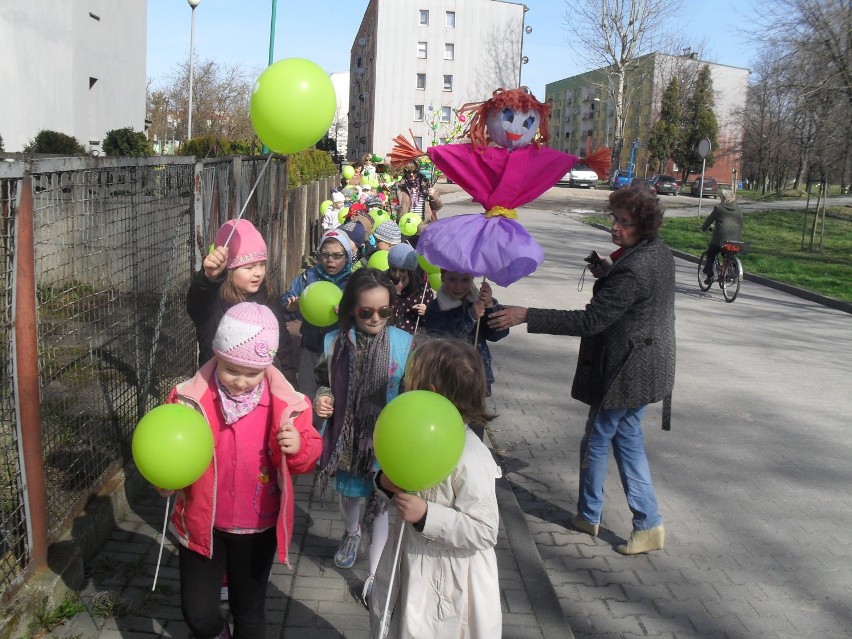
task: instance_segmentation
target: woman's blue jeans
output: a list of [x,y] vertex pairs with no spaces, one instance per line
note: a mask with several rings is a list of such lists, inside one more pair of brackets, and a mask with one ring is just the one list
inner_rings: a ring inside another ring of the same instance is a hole
[[641,423],[647,404],[638,407],[623,409],[604,409],[591,406],[580,450],[580,486],[577,510],[580,517],[589,523],[600,524],[604,498],[604,487],[611,444],[629,508],[633,514],[633,530],[646,530],[662,524],[653,488],[650,470],[644,448],[644,441]]

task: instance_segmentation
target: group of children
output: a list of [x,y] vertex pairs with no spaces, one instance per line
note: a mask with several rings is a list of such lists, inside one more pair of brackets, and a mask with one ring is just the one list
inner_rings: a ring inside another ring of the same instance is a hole
[[[498,524],[494,479],[501,473],[481,439],[484,426],[491,417],[484,404],[493,380],[486,341],[505,336],[489,329],[485,317],[498,307],[487,281],[477,289],[470,275],[443,271],[440,290],[432,292],[412,246],[402,242],[398,226],[386,221],[375,228],[358,219],[324,233],[317,247],[317,263],[298,275],[278,299],[266,282],[266,243],[248,220],[229,221],[220,228],[213,248],[189,286],[187,305],[199,342],[199,371],[172,391],[167,401],[184,403],[203,413],[215,437],[213,461],[201,479],[179,491],[169,525],[179,542],[182,614],[194,635],[201,639],[232,636],[230,626],[220,613],[220,586],[227,575],[235,638],[263,637],[265,591],[275,553],[284,564],[293,530],[292,475],[317,471],[322,491],[331,483],[337,493],[345,531],[333,559],[336,567],[352,568],[362,543],[368,547],[368,573],[362,592],[375,636],[383,636],[379,628],[388,589],[392,589],[389,636],[433,636],[500,637],[501,617],[495,552]],[[373,429],[384,406],[402,391],[426,389],[450,398],[469,427],[460,463],[445,481],[414,496],[403,492],[381,473],[373,449]],[[299,298],[309,284],[330,281],[342,290],[336,326],[313,326],[299,314]],[[402,559],[396,579],[390,584],[394,549],[388,541],[391,507],[397,511],[398,526],[406,526]],[[372,235],[377,250],[389,250],[387,271],[364,266],[364,246]],[[301,344],[297,358],[285,322],[301,318]]]

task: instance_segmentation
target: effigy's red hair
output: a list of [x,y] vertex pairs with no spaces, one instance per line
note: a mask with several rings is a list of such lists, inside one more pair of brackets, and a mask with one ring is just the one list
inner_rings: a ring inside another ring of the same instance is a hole
[[488,139],[486,131],[486,122],[489,112],[507,107],[520,111],[526,111],[535,110],[539,112],[541,119],[537,136],[533,141],[534,145],[539,146],[549,140],[549,119],[551,107],[550,103],[543,103],[536,99],[526,86],[507,90],[501,87],[494,91],[491,98],[485,101],[477,103],[470,103],[463,105],[459,111],[465,113],[475,111],[466,130],[473,146],[483,148],[488,145]]

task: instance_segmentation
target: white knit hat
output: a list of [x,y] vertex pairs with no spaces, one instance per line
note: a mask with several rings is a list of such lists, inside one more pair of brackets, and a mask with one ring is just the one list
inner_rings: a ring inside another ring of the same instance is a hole
[[251,302],[244,302],[232,306],[225,314],[219,324],[213,341],[212,348],[215,355],[234,365],[255,369],[263,369],[272,364],[279,345],[279,323],[272,310],[266,306]]

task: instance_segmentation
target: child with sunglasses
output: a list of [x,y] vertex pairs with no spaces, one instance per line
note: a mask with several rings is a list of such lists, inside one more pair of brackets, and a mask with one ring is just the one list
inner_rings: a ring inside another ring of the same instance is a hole
[[[326,336],[324,353],[316,369],[318,388],[315,398],[315,414],[329,420],[323,434],[323,452],[319,463],[321,492],[325,490],[333,476],[345,530],[334,558],[335,566],[351,569],[356,560],[362,537],[369,537],[369,567],[362,594],[365,603],[372,589],[373,577],[388,535],[388,511],[386,502],[374,493],[373,474],[378,468],[373,447],[373,432],[378,415],[389,401],[398,395],[413,336],[388,324],[393,316],[394,286],[386,273],[372,268],[363,268],[353,273],[344,290],[338,312],[340,329]],[[365,500],[367,505],[361,525],[361,505]]]
[[316,390],[314,370],[320,358],[324,336],[333,330],[337,326],[319,327],[311,324],[304,319],[299,312],[299,299],[307,286],[318,281],[330,281],[343,290],[352,272],[352,246],[348,235],[340,229],[331,229],[322,235],[317,246],[317,264],[307,269],[294,278],[288,289],[281,296],[279,302],[283,310],[283,320],[288,321],[301,319],[301,349],[298,371],[298,387],[299,391],[312,398]]

